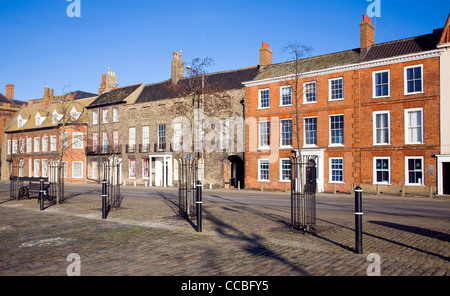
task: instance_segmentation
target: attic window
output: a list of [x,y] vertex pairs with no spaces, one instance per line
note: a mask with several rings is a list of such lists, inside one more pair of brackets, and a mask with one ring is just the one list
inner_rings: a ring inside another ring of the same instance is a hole
[[52,124],[58,124],[61,119],[62,119],[63,115],[58,113],[55,109],[52,114]]
[[78,112],[75,108],[76,107],[73,107],[70,113],[71,117],[71,121],[77,121],[81,115],[82,112]]
[[42,117],[38,111],[35,118],[36,122],[36,126],[39,126],[45,121],[46,117]]
[[19,115],[17,121],[18,128],[20,128],[25,127],[23,126],[27,123],[28,119],[24,119],[20,116],[22,115]]

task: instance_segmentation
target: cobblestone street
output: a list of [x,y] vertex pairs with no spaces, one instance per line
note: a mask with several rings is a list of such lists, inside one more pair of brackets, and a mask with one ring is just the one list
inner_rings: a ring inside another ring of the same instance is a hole
[[[101,200],[99,196],[86,194],[77,196],[59,205],[54,205],[40,212],[36,199],[29,200],[11,201],[4,196],[0,202],[0,275],[5,276],[45,275],[64,276],[70,263],[66,259],[69,254],[75,253],[80,255],[82,276],[112,275],[155,276],[163,275],[234,276],[313,276],[326,275],[365,276],[370,263],[366,257],[371,253],[377,253],[381,258],[381,276],[450,276],[449,248],[450,229],[410,226],[405,223],[376,220],[365,217],[363,228],[363,255],[354,253],[355,235],[351,214],[346,220],[328,213],[318,213],[318,224],[316,234],[305,234],[289,229],[290,209],[230,204],[204,204],[203,232],[197,233],[194,228],[195,220],[190,223],[176,216],[176,205],[165,197],[143,198],[125,197],[121,209],[111,212],[106,220],[101,220]],[[448,201],[442,201],[442,206],[449,207]]]

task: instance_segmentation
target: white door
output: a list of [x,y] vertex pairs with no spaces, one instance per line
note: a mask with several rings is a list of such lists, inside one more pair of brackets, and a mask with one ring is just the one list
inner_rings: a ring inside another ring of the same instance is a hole
[[163,186],[163,158],[155,158],[155,186]]

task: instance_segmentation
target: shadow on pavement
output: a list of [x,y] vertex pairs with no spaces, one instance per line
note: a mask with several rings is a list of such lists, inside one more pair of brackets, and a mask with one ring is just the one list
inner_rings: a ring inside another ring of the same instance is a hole
[[275,260],[288,266],[292,268],[291,271],[299,273],[302,275],[308,275],[310,274],[301,268],[270,249],[263,245],[264,238],[256,234],[252,235],[248,235],[231,225],[218,218],[207,210],[203,209],[204,213],[207,215],[208,219],[215,227],[215,231],[225,238],[234,239],[241,241],[247,242],[249,244],[243,249],[250,254],[257,256],[262,256],[270,258]]
[[369,221],[369,224],[370,223],[387,227],[393,228],[399,230],[408,232],[424,236],[441,240],[446,242],[450,242],[450,235],[440,232],[424,228],[406,225],[389,222],[381,221]]

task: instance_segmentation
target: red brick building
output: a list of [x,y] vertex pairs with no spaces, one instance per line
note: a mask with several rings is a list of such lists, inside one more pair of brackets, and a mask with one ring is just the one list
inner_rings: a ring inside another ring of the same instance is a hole
[[[243,83],[247,86],[246,107],[247,133],[246,144],[246,188],[257,188],[290,189],[290,158],[295,150],[304,156],[313,155],[317,157],[317,182],[319,191],[335,191],[350,192],[353,186],[360,185],[364,190],[397,193],[402,191],[407,193],[428,194],[430,189],[435,192],[437,183],[436,156],[440,150],[440,58],[444,50],[437,47],[445,29],[438,29],[429,34],[380,44],[373,43],[375,30],[369,17],[365,16],[361,24],[360,48],[278,64],[272,64],[270,47],[264,42],[260,52],[260,71],[254,80]],[[296,110],[298,110],[300,134],[296,134]],[[296,96],[295,89],[300,89],[300,95]],[[296,143],[300,137],[300,148]]]
[[62,96],[53,96],[53,89],[45,88],[44,98],[35,100],[31,100],[17,112],[5,129],[6,148],[2,153],[2,158],[7,160],[2,165],[2,171],[7,172],[2,178],[9,177],[13,164],[18,165],[18,171],[13,173],[20,176],[33,177],[49,177],[49,169],[50,163],[59,161],[59,154],[64,150],[62,161],[64,163],[63,176],[66,183],[86,183],[86,147],[87,117],[84,108],[94,100],[97,95],[80,91],[76,91]]

